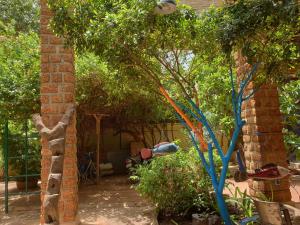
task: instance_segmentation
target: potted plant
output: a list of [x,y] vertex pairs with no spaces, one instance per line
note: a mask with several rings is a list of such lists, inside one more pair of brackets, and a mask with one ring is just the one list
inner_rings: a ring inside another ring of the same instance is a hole
[[[27,165],[27,187],[28,189],[37,187],[38,181],[40,177],[38,174],[40,173],[40,160],[36,160],[38,159],[34,156],[33,157],[35,158],[28,158]],[[16,176],[25,175],[26,175],[26,164],[25,159],[18,160],[19,162],[14,165],[15,170],[14,171],[16,172]],[[23,177],[17,177],[16,180],[16,185],[19,191],[20,190],[25,190],[26,188],[26,178],[25,176]]]

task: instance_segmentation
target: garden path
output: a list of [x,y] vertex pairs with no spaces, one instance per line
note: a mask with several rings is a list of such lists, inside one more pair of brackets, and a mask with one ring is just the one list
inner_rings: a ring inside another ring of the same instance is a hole
[[[136,191],[130,187],[128,180],[125,176],[117,176],[115,177],[109,177],[102,179],[98,185],[90,185],[80,186],[79,191],[79,216],[82,225],[158,225],[156,217],[155,208],[144,199],[140,197]],[[21,196],[10,197],[9,206],[10,213],[7,215],[4,214],[4,198],[3,194],[4,190],[4,184],[0,182],[0,225],[39,225],[40,201],[40,195],[19,197]],[[12,181],[9,185],[10,191],[15,191],[15,185]]]

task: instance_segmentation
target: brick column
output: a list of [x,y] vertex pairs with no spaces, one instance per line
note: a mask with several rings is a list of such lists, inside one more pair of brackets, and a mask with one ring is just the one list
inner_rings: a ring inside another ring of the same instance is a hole
[[[72,49],[65,49],[61,38],[56,37],[48,28],[48,24],[52,14],[47,6],[47,0],[40,0],[41,6],[40,28],[41,46],[41,77],[40,81],[41,85],[40,89],[41,97],[41,112],[43,121],[48,128],[53,128],[61,118],[67,108],[74,103],[75,88],[74,65],[74,55]],[[70,124],[67,129],[66,138],[66,144],[64,162],[63,179],[59,204],[60,220],[61,224],[77,224],[78,196],[77,176],[76,135],[76,115],[74,115]],[[46,188],[50,163],[50,158],[51,154],[48,148],[48,144],[46,140],[42,140],[42,162],[41,179],[42,183],[41,187],[42,191],[41,198],[43,199],[44,192]],[[41,220],[41,225],[45,222]]]
[[[246,123],[243,129],[244,153],[245,151],[246,164],[248,172],[254,172],[254,170],[268,163],[274,163],[287,168],[286,158],[287,160],[287,153],[284,146],[282,130],[282,117],[279,108],[279,100],[277,87],[272,85],[263,85],[250,100],[244,103],[242,109],[242,116]],[[269,197],[273,196],[273,201],[287,201],[291,200],[291,194],[289,188],[289,179],[285,178],[277,181],[257,181],[249,180],[250,195],[259,196],[261,192]],[[240,55],[237,56],[238,66],[238,75],[242,76],[249,67],[245,58]],[[250,93],[253,89],[253,83],[250,84],[246,92]]]

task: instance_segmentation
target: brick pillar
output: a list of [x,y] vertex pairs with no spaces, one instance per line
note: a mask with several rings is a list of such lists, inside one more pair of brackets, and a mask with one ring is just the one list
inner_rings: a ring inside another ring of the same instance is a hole
[[[287,153],[284,146],[282,130],[282,117],[279,108],[279,100],[277,87],[272,85],[263,85],[250,100],[244,103],[242,109],[242,117],[246,120],[246,124],[243,128],[243,139],[247,170],[250,172],[254,172],[254,170],[268,163],[274,163],[287,168]],[[289,179],[285,178],[277,181],[257,181],[249,180],[250,195],[258,196],[262,193],[270,197],[273,196],[274,201],[291,201],[291,194],[289,188]],[[240,55],[237,56],[238,66],[238,76],[242,76],[247,68],[250,68],[245,58]],[[253,89],[253,83],[250,84],[246,92],[250,94]]]
[[[74,103],[75,88],[74,65],[74,55],[72,49],[65,49],[61,38],[56,37],[48,28],[49,19],[51,18],[51,13],[47,6],[47,0],[40,0],[41,6],[40,28],[41,46],[41,87],[40,91],[41,95],[41,112],[43,121],[48,128],[53,128],[61,118],[67,108]],[[78,198],[77,173],[76,138],[76,115],[74,115],[67,129],[66,138],[63,179],[59,204],[60,220],[61,224],[77,224]],[[51,154],[48,148],[48,144],[46,140],[42,140],[42,165],[41,176],[42,186],[41,184],[42,193],[41,197],[43,201],[43,195],[46,188],[50,163],[50,158]],[[41,220],[41,225],[45,222]]]

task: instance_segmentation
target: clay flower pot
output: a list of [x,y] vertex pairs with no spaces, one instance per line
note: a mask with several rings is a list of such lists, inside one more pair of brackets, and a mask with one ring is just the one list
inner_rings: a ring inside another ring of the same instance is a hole
[[[38,179],[36,178],[28,178],[27,187],[29,189],[35,188],[38,187]],[[18,180],[16,181],[16,185],[18,190],[22,191],[26,189],[26,181],[22,179],[23,180]]]

